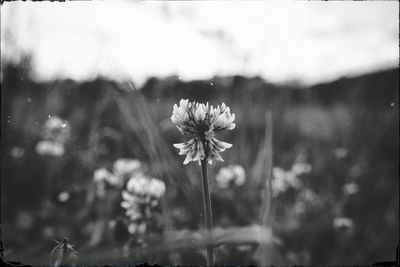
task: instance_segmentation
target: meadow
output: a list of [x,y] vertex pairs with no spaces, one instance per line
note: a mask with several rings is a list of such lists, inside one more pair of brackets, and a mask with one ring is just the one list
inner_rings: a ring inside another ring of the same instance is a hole
[[[339,264],[368,265],[378,261],[393,260],[398,242],[399,178],[399,117],[398,68],[308,87],[292,83],[274,85],[258,77],[214,77],[208,80],[184,81],[178,76],[151,78],[140,88],[129,82],[116,82],[100,77],[91,81],[56,80],[48,82],[37,82],[32,78],[28,63],[15,65],[3,63],[1,129],[1,225],[4,259],[28,264],[48,264],[50,253],[55,244],[50,240],[67,236],[79,254],[76,265],[119,265],[143,262],[178,265],[205,265],[205,245],[214,245],[216,265],[334,265]],[[214,224],[213,240],[205,240],[200,169],[196,163],[182,164],[184,159],[172,145],[186,141],[171,121],[172,107],[182,99],[219,105],[224,101],[236,116],[234,130],[219,134],[219,138],[234,145],[221,154],[225,162],[214,162],[209,168]],[[128,185],[110,180],[116,172],[115,162],[123,159],[140,167],[140,172],[165,183],[165,191],[150,210],[149,218],[130,228],[132,220],[121,205],[121,192]],[[44,142],[52,139],[45,133],[50,120],[59,121],[61,134],[57,136],[58,147]],[[105,178],[93,178],[99,169],[107,170]]]

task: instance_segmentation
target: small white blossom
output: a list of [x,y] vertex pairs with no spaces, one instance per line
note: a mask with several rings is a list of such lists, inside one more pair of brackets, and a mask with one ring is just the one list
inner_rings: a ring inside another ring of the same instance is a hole
[[94,171],[94,179],[95,183],[99,183],[104,182],[108,183],[111,185],[119,185],[121,182],[121,180],[106,169],[105,168],[101,168]]
[[350,195],[357,194],[359,191],[360,190],[358,184],[354,182],[350,182],[352,183],[348,183],[344,185],[342,190],[345,195]]
[[135,234],[140,235],[145,233],[147,228],[146,223],[143,222],[138,224],[138,223],[135,222],[128,225],[128,232],[131,234]]
[[235,114],[231,114],[229,108],[223,103],[222,105],[215,108],[211,105],[194,102],[190,102],[182,99],[179,104],[179,106],[175,104],[173,107],[173,113],[171,117],[172,122],[176,125],[180,132],[185,135],[190,135],[194,137],[185,143],[174,144],[175,147],[180,150],[179,155],[187,155],[183,164],[187,164],[191,161],[198,161],[206,159],[211,164],[213,159],[223,161],[219,153],[224,151],[233,145],[219,140],[215,138],[215,133],[224,130],[230,130],[234,129],[236,125],[233,122],[235,118]]
[[292,166],[292,170],[291,170],[294,175],[299,176],[297,175],[309,174],[312,170],[312,168],[310,164],[306,163],[302,163],[298,162],[299,163],[296,163]]
[[113,171],[114,175],[119,176],[117,177],[124,178],[129,177],[135,174],[136,173],[141,171],[142,164],[139,160],[135,159],[123,158],[121,158],[114,162],[113,167]]
[[301,188],[303,184],[302,183],[300,179],[296,177],[296,175],[291,171],[286,171],[279,167],[274,167],[273,169],[273,173],[272,188],[273,196],[275,197],[282,193],[286,191],[291,187],[297,189]]
[[334,219],[333,224],[334,228],[339,229],[341,229],[350,230],[353,226],[354,225],[352,219],[345,217],[338,217]]
[[238,165],[232,165],[230,166],[221,168],[216,177],[217,186],[220,188],[225,188],[229,187],[229,184],[233,183],[237,186],[238,186],[242,185],[245,181],[246,177],[244,168],[242,166]]
[[38,142],[35,149],[38,154],[43,155],[47,155],[56,157],[60,157],[64,154],[65,150],[65,149],[63,144],[58,142],[46,140],[41,140],[43,141]]
[[58,200],[61,202],[66,202],[69,198],[70,197],[69,193],[64,191],[65,192],[61,192],[58,196]]

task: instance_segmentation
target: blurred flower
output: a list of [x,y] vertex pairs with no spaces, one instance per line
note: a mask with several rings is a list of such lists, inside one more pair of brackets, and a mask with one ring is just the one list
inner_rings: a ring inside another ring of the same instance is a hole
[[348,150],[344,148],[338,148],[334,150],[334,154],[336,158],[341,159],[343,159],[347,157],[348,155]]
[[291,187],[297,189],[301,188],[303,184],[302,184],[301,180],[297,178],[295,174],[292,173],[292,171],[286,171],[279,167],[274,167],[273,169],[273,173],[272,188],[273,196],[275,197],[289,189]]
[[126,186],[126,190],[122,191],[122,200],[121,205],[126,211],[126,215],[133,221],[141,218],[150,214],[143,214],[143,207],[147,207],[150,208],[158,205],[158,201],[165,193],[166,188],[164,182],[160,180],[142,175],[143,176],[135,176],[130,178]]
[[70,128],[67,122],[63,120],[57,116],[52,116],[45,122],[43,132],[43,138],[49,140],[55,141],[61,143],[65,143],[68,139],[70,136]]
[[68,192],[62,191],[64,192],[61,192],[58,196],[58,200],[61,202],[66,202],[69,198],[70,196]]
[[21,158],[24,154],[25,152],[24,148],[20,147],[12,147],[11,151],[10,153],[13,158]]
[[127,192],[141,198],[151,197],[159,199],[160,198],[164,195],[165,191],[165,185],[163,181],[154,178],[150,178],[146,176],[142,175],[144,176],[135,176],[130,178],[127,184]]
[[130,234],[135,234],[140,235],[145,233],[146,231],[146,223],[143,222],[139,223],[135,223],[135,222],[128,225],[128,230]]
[[135,159],[123,158],[121,158],[114,162],[113,167],[113,171],[114,175],[120,178],[126,178],[131,176],[137,172],[140,172],[142,166],[139,160]]
[[149,195],[150,195],[158,199],[162,197],[165,193],[166,188],[165,187],[165,183],[160,180],[152,178],[149,183],[148,190]]
[[100,169],[95,170],[94,175],[94,179],[95,183],[99,183],[104,182],[108,183],[111,185],[116,185],[121,184],[121,183],[120,179],[104,168],[100,168]]
[[359,192],[359,187],[357,183],[353,182],[349,183],[348,183],[343,186],[342,190],[345,195],[351,195],[355,194]]
[[185,135],[190,135],[194,137],[185,143],[174,144],[174,146],[180,150],[179,155],[187,155],[183,164],[187,164],[191,161],[198,161],[206,159],[210,165],[214,159],[224,161],[218,153],[224,151],[233,145],[219,140],[215,138],[215,132],[234,129],[236,125],[233,122],[235,118],[235,114],[231,114],[229,108],[224,103],[220,106],[214,107],[209,105],[196,102],[190,102],[187,100],[182,99],[179,104],[179,106],[175,104],[173,108],[173,113],[171,117],[172,122],[176,125],[180,132]]
[[338,217],[334,219],[333,224],[334,228],[338,229],[339,230],[350,230],[352,229],[354,225],[352,220],[350,218],[344,217]]
[[65,150],[64,145],[61,143],[52,141],[44,140],[39,142],[38,143],[36,146],[36,152],[41,155],[48,155],[56,157],[60,157],[64,154]]
[[300,162],[293,164],[291,171],[293,174],[297,176],[305,174],[309,174],[312,170],[311,164]]
[[245,181],[246,177],[244,168],[242,166],[238,165],[229,165],[231,166],[221,168],[219,172],[216,176],[217,187],[222,188],[226,188],[230,185],[229,184],[233,182],[234,184],[238,186],[242,185]]

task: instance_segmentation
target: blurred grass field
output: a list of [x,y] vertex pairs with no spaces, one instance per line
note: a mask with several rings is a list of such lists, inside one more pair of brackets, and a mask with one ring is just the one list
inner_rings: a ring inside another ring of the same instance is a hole
[[[202,264],[205,260],[201,250],[208,241],[201,238],[202,218],[200,171],[197,164],[182,165],[183,160],[171,144],[185,141],[170,120],[173,104],[184,98],[217,105],[224,101],[236,115],[236,129],[220,136],[222,140],[233,144],[232,148],[222,153],[225,162],[213,164],[210,169],[212,197],[216,235],[224,236],[225,242],[216,244],[217,264],[290,265],[351,264],[364,265],[383,260],[392,260],[398,240],[399,180],[399,120],[398,69],[384,71],[308,87],[293,84],[273,85],[257,77],[217,77],[204,81],[181,81],[179,77],[151,78],[140,89],[129,83],[118,83],[101,78],[91,81],[58,80],[49,82],[37,82],[30,77],[29,64],[4,64],[2,77],[1,148],[1,211],[2,237],[5,259],[30,264],[46,264],[52,244],[50,240],[68,235],[80,254],[78,264],[107,264],[118,265],[146,261],[164,264]],[[166,183],[166,194],[162,202],[163,235],[150,238],[148,252],[139,249],[126,258],[115,243],[107,222],[119,213],[118,207],[94,201],[91,197],[94,170],[103,167],[110,168],[117,158],[135,158],[144,163],[149,173]],[[58,116],[67,121],[72,130],[63,157],[39,156],[34,147],[41,140],[42,126],[50,116]],[[292,188],[274,196],[267,185],[273,166],[289,171],[296,162],[305,162],[313,168],[310,172],[300,176],[302,188]],[[216,188],[214,179],[220,168],[233,164],[242,165],[246,172],[246,182],[241,186],[223,190]],[[351,194],[344,189],[349,184],[356,184],[358,189]],[[68,191],[69,201],[60,201],[58,195]],[[352,225],[343,223],[336,218],[349,218]],[[249,234],[255,227],[260,227],[254,235]],[[109,215],[102,217],[102,210]]]

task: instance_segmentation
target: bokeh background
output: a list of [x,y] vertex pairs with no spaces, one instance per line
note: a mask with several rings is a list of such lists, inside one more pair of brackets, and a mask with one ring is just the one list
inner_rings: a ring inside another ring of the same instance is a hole
[[[217,105],[225,102],[236,115],[236,128],[219,136],[234,146],[221,154],[226,162],[214,164],[209,168],[216,235],[225,240],[215,244],[216,264],[245,265],[303,265],[342,264],[369,265],[376,261],[393,260],[398,242],[399,181],[398,2],[293,3],[253,2],[138,2],[114,1],[52,3],[19,2],[3,4],[1,12],[2,101],[1,120],[1,234],[5,259],[30,264],[48,264],[53,238],[59,240],[68,235],[79,254],[78,264],[132,264],[145,261],[163,264],[205,264],[200,172],[197,164],[182,165],[183,159],[171,144],[186,141],[171,122],[172,106],[183,98]],[[109,184],[102,191],[106,197],[101,197],[94,171],[104,168],[112,173],[114,161],[125,158],[139,160],[144,173],[164,181],[166,190],[154,215],[155,225],[141,235],[127,231],[129,220],[121,206],[120,190]],[[49,132],[49,128],[60,130],[55,140]],[[128,247],[124,236],[132,236]]]

